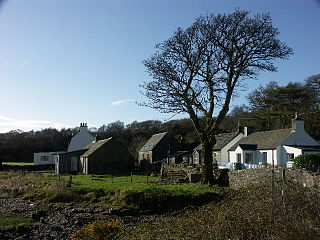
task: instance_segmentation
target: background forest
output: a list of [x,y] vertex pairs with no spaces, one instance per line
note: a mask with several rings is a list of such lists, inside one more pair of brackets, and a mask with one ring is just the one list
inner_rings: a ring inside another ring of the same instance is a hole
[[[255,131],[259,131],[291,127],[291,120],[297,112],[301,118],[305,120],[305,127],[307,132],[318,141],[320,140],[320,74],[311,76],[302,82],[289,82],[286,86],[281,86],[276,82],[270,82],[265,86],[261,86],[250,93],[247,97],[248,104],[234,107],[223,122],[221,129],[221,133],[226,132],[237,131],[240,126],[248,126],[253,127]],[[90,128],[89,131],[98,138],[97,140],[113,137],[129,149],[132,154],[137,158],[138,151],[153,134],[166,131],[182,143],[196,145],[200,142],[190,119],[181,119],[164,122],[156,120],[152,120],[140,122],[135,121],[127,125],[120,121],[113,122],[98,128]],[[7,162],[33,162],[33,154],[36,152],[59,151],[65,151],[67,148],[72,136],[77,133],[78,128],[57,130],[57,129],[50,128],[39,131],[33,131],[25,132],[16,130],[0,134],[0,161]]]

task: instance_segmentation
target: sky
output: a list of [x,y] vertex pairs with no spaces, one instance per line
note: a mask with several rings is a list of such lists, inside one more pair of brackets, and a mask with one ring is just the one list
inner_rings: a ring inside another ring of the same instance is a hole
[[151,80],[142,62],[156,52],[155,45],[168,39],[178,27],[187,28],[201,15],[213,13],[231,13],[237,8],[251,11],[252,15],[256,13],[269,12],[272,18],[273,24],[280,32],[279,38],[294,50],[294,54],[289,60],[275,61],[278,72],[262,72],[256,79],[246,83],[245,88],[230,106],[235,106],[246,102],[246,95],[261,85],[265,85],[270,81],[276,81],[283,85],[291,81],[302,81],[312,75],[320,73],[320,26],[320,0],[149,0],[0,0],[0,133],[18,129],[25,131],[48,128],[77,127],[84,121],[91,127],[99,127],[119,120],[127,124],[135,121],[179,119],[187,116],[163,114],[149,108],[139,106],[136,102],[146,101],[145,97],[141,94],[139,84]]

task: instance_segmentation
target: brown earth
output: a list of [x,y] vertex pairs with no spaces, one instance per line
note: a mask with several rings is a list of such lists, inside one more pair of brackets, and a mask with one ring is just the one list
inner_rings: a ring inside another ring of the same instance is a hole
[[119,211],[113,210],[108,210],[98,206],[77,206],[69,204],[62,205],[52,204],[47,205],[42,203],[37,203],[16,198],[11,198],[7,199],[0,199],[0,215],[23,215],[32,218],[34,222],[29,225],[8,230],[0,230],[0,240],[19,239],[30,239],[34,240],[55,239],[67,239],[70,234],[90,223],[97,220],[109,221],[115,218],[119,218],[124,222],[125,226],[135,225],[135,224],[148,221],[155,216],[149,216],[142,212]]

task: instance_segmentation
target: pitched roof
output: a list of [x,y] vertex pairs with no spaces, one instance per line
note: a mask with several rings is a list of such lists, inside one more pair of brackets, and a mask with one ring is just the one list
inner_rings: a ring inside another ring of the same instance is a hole
[[149,151],[153,150],[153,149],[164,137],[167,133],[168,132],[163,132],[165,133],[154,134],[148,141],[140,150],[141,151]]
[[274,149],[277,147],[289,137],[292,131],[291,127],[290,129],[281,129],[268,131],[256,132],[252,133],[248,136],[240,140],[240,141],[230,148],[230,152],[236,149],[239,145],[257,145],[257,149]]
[[106,143],[112,139],[112,137],[107,139],[97,141],[97,142],[89,144],[86,148],[90,149],[89,150],[85,152],[82,156],[83,157],[87,157],[93,153],[95,151],[101,147]]
[[[234,138],[238,135],[238,132],[233,132],[229,133],[218,134],[214,137],[216,137],[216,143],[213,148],[213,150],[220,150],[226,145]],[[202,150],[202,145],[200,144],[194,149],[197,150]]]

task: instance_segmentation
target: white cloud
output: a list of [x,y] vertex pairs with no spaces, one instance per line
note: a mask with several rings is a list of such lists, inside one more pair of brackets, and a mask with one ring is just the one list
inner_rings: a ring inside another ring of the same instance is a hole
[[21,66],[23,69],[27,67],[27,64],[28,66],[31,62],[27,60],[25,60],[21,62]]
[[123,104],[127,102],[132,102],[135,100],[129,99],[123,99],[121,100],[116,101],[112,103],[111,104],[111,105],[116,106]]
[[64,124],[49,121],[35,120],[25,120],[15,119],[7,117],[0,115],[0,132],[4,133],[13,130],[19,129],[23,131],[38,130],[40,130],[46,128],[54,128],[58,129],[70,127]]

